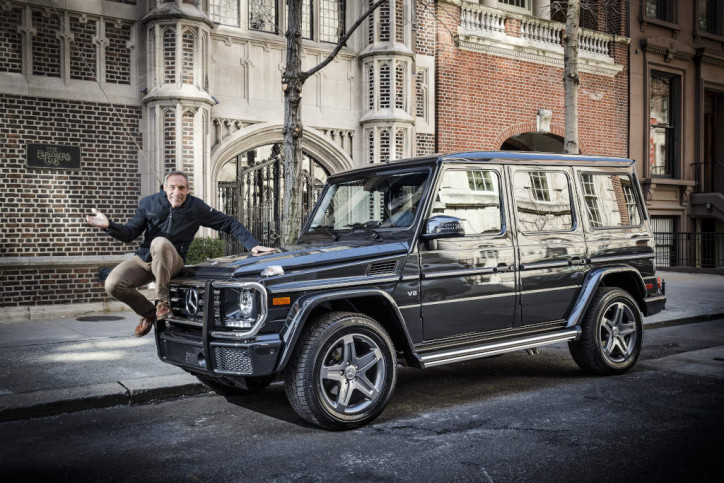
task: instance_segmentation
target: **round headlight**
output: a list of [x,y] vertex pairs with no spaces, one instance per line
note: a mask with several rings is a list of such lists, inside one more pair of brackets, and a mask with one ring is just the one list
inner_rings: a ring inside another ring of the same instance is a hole
[[245,319],[251,318],[254,311],[254,298],[251,290],[247,289],[242,289],[239,295],[239,308],[241,317]]

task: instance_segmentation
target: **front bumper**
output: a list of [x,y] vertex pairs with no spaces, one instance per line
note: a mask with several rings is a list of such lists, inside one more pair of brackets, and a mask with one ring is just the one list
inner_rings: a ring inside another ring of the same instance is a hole
[[279,357],[281,342],[278,334],[261,334],[249,340],[235,341],[213,339],[203,327],[185,327],[172,321],[157,321],[155,330],[158,356],[163,361],[180,367],[191,372],[209,375],[242,376],[264,376],[272,373]]

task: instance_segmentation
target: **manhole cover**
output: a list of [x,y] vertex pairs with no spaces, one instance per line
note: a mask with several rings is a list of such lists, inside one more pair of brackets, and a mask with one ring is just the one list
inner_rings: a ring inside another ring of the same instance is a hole
[[125,318],[120,316],[102,315],[97,315],[93,316],[84,316],[76,318],[77,321],[92,322],[115,321],[123,320]]

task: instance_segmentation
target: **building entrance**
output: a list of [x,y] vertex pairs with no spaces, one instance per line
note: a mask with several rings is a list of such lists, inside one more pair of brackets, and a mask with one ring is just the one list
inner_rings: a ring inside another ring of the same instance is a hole
[[562,153],[564,150],[564,138],[550,133],[542,134],[528,132],[509,137],[502,145],[500,149],[514,151],[532,151],[554,153]]
[[[221,167],[218,178],[218,205],[221,210],[235,217],[250,230],[260,244],[267,246],[278,246],[281,234],[282,212],[282,197],[285,182],[282,155],[282,143],[273,143],[251,149],[234,156]],[[307,153],[303,151],[302,177],[294,182],[300,183],[303,193],[303,215],[305,219],[317,199],[330,173],[326,167]],[[219,234],[226,242],[225,254],[230,255],[244,252],[244,247],[232,237],[224,233]]]

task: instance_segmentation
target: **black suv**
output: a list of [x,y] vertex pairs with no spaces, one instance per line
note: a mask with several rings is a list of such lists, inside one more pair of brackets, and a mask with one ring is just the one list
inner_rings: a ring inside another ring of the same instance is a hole
[[303,419],[329,429],[353,428],[373,420],[385,407],[395,387],[398,364],[425,368],[568,341],[573,360],[587,373],[620,374],[631,368],[642,351],[642,318],[665,308],[664,284],[655,275],[654,240],[632,160],[614,158],[497,152],[475,152],[431,157],[374,165],[331,176],[299,238],[297,245],[263,257],[234,256],[187,267],[171,283],[173,316],[155,326],[159,358],[187,370],[221,395],[232,396],[265,388],[277,375],[283,375],[290,404]]

